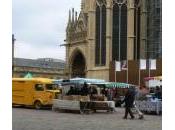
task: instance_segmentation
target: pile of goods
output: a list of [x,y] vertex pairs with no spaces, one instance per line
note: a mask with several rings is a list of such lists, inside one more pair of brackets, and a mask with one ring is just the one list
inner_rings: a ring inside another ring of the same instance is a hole
[[68,96],[64,96],[63,95],[62,100],[66,100],[79,101],[90,101],[90,97],[88,96],[74,95],[70,95]]

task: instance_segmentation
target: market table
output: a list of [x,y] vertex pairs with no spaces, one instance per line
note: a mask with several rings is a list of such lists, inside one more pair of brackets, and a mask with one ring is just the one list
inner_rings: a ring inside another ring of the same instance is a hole
[[73,110],[80,110],[80,105],[79,101],[69,100],[65,100],[53,99],[53,103],[52,110],[57,109]]
[[139,109],[139,110],[149,112],[156,112],[156,114],[160,114],[160,113],[162,110],[162,101],[156,100],[158,101],[135,101],[136,105]]
[[80,113],[84,112],[88,110],[107,110],[113,112],[115,109],[115,102],[113,101],[83,101],[67,100],[53,99],[53,103],[52,110],[57,110],[55,109],[62,110],[76,110],[80,111]]
[[113,112],[115,109],[115,102],[113,101],[84,101],[86,102],[82,101],[81,103],[85,105],[83,105],[82,104],[82,108],[83,110],[83,106],[86,108],[93,110],[96,110],[94,111],[99,110],[105,110]]

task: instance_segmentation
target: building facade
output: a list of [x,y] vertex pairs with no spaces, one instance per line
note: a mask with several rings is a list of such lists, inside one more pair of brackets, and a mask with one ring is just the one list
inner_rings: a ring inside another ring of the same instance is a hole
[[64,70],[65,62],[61,60],[48,58],[36,59],[30,59],[18,58],[14,58],[14,72],[13,77],[23,77],[29,73],[33,76],[31,77],[40,77],[56,79],[62,79],[66,78],[64,74]]
[[[72,11],[69,11],[69,17],[68,24],[66,30],[66,71],[69,77],[79,77],[98,78],[102,79],[109,80],[110,63],[114,61],[123,61],[143,59],[154,58],[161,58],[161,0],[157,0],[153,1],[149,0],[81,0],[81,10],[79,16],[72,8]],[[155,18],[156,13],[160,15]],[[157,22],[157,26],[153,23]],[[159,35],[156,35],[158,31],[159,31]],[[158,4],[159,2],[159,10],[158,8]],[[154,7],[157,5],[157,8]]]
[[147,21],[147,40],[148,38],[147,44],[148,42],[147,51],[147,57],[150,58],[162,58],[162,1],[160,0],[148,0],[147,3],[147,9],[148,11],[147,16],[148,14]]

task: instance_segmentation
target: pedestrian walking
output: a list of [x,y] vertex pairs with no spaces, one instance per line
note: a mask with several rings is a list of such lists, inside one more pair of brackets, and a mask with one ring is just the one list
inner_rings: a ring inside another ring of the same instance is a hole
[[133,106],[136,111],[137,112],[139,117],[137,118],[139,119],[143,119],[144,117],[143,113],[140,111],[135,102],[134,102]]
[[121,104],[125,103],[125,114],[123,118],[123,119],[127,119],[128,113],[130,114],[132,120],[133,119],[135,118],[131,110],[131,109],[133,106],[134,101],[135,97],[135,93],[133,89],[134,88],[129,88],[131,89],[128,89],[125,95],[125,97]]
[[113,90],[112,89],[108,89],[107,92],[107,97],[108,101],[112,101],[113,95]]
[[[139,117],[137,118],[139,119],[143,119],[144,118],[144,114],[141,112],[137,106],[135,101],[134,100],[133,106],[136,111],[137,112]],[[139,90],[139,88],[136,87],[135,90],[135,100],[140,99],[138,98],[142,95],[141,94]]]

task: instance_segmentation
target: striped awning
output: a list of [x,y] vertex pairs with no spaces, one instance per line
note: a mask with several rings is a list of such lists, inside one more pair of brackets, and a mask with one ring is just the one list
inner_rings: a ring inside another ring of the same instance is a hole
[[[108,88],[131,88],[129,87],[134,86],[136,85],[126,84],[128,83],[114,82],[105,82],[105,80],[98,79],[94,79],[82,78],[72,78],[74,79],[70,79],[69,82],[72,83],[84,84],[84,82],[89,83],[87,84],[92,84],[96,85],[101,88],[105,87]],[[57,84],[59,81],[59,83],[63,81],[59,80],[61,81],[57,80]]]
[[94,83],[103,83],[106,81],[104,80],[99,79],[95,79],[81,78],[74,78],[69,80],[71,81],[69,82],[79,83],[84,84],[84,82],[93,84]]
[[102,83],[97,83],[95,84],[102,88],[104,87],[109,88],[131,88],[129,87],[134,86],[136,85],[127,84],[127,83],[113,82],[106,82]]
[[129,88],[130,86],[130,84],[117,82],[108,82],[104,85],[108,88]]
[[145,81],[154,80],[162,80],[162,76],[156,76],[154,77],[148,77],[144,78]]

